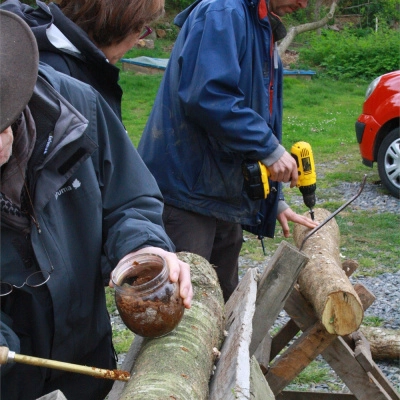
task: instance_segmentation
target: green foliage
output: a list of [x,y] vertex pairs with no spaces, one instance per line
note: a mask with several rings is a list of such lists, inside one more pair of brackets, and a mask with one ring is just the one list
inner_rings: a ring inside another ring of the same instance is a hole
[[384,321],[382,318],[375,316],[364,316],[363,321],[363,325],[367,326],[376,327],[377,327],[381,326]]
[[121,72],[120,83],[123,90],[122,117],[130,138],[135,146],[137,146],[140,139],[141,135],[150,113],[152,105],[162,78],[162,74],[161,73],[153,75],[135,74],[128,72]]
[[194,1],[195,0],[167,0],[165,4],[165,6],[166,10],[171,9],[171,8],[177,10],[182,10],[190,6]]
[[364,4],[358,8],[358,12],[362,15],[362,26],[374,28],[376,23],[381,24],[386,24],[392,26],[399,22],[400,0],[376,0],[373,2],[368,2],[367,4],[363,1]]
[[296,384],[296,386],[300,385],[301,386],[308,387],[308,385],[318,384],[319,383],[328,381],[331,376],[331,369],[325,361],[313,360],[293,381],[288,387],[288,389],[293,388]]
[[133,332],[132,332],[128,329],[125,329],[121,330],[113,330],[113,343],[116,354],[126,353],[129,349],[135,336]]
[[386,272],[393,273],[400,271],[400,248],[394,244],[399,242],[400,238],[398,227],[400,226],[400,215],[385,213],[377,214],[371,206],[371,211],[366,211],[342,212],[335,217],[340,229],[341,237],[341,252],[346,258],[358,261],[359,267],[353,276],[375,276]]
[[399,49],[400,47],[400,35],[395,31],[383,28],[377,32],[371,32],[369,33],[347,29],[340,32],[336,32],[329,30],[324,30],[320,36],[315,31],[310,36],[309,45],[300,49],[300,55],[299,64],[317,68],[319,73],[337,79],[347,80],[357,78],[371,80],[380,75],[391,71],[399,69],[400,57]]
[[114,289],[112,289],[109,287],[105,287],[106,299],[106,305],[108,310],[110,314],[112,314],[117,310],[114,298]]

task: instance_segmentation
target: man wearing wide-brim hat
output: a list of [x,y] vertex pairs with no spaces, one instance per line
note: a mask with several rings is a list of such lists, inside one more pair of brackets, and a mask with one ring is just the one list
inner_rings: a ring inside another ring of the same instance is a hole
[[[16,15],[0,10],[0,200],[1,219],[0,296],[1,301],[0,344],[15,353],[105,369],[114,369],[116,365],[110,321],[106,306],[102,260],[107,260],[109,272],[129,253],[150,252],[163,255],[169,263],[171,280],[180,281],[180,293],[186,307],[190,307],[192,294],[189,266],[176,258],[171,241],[162,228],[162,199],[157,185],[131,143],[122,124],[101,96],[89,86],[57,72],[50,67],[38,63],[38,54],[35,40],[28,26]],[[17,363],[0,367],[2,400],[32,400],[57,390],[61,391],[68,400],[101,400],[109,393],[113,381],[81,374]]]

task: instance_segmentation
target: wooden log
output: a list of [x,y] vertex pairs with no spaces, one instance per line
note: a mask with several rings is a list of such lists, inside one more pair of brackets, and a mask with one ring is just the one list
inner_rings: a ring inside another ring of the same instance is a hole
[[[298,281],[300,290],[303,295],[312,305],[317,316],[329,333],[343,336],[358,330],[363,318],[363,309],[362,304],[351,283],[343,270],[341,265],[339,245],[340,237],[339,228],[334,218],[329,221],[303,244],[303,252],[311,258],[300,274]],[[302,244],[304,238],[310,230],[302,225],[296,224],[294,228],[294,241],[299,248]],[[319,222],[324,220],[331,214],[325,209],[315,209],[315,217]]]
[[132,369],[130,381],[126,383],[119,398],[121,400],[169,400],[173,399],[188,400],[208,400],[209,382],[215,360],[223,339],[224,317],[224,303],[221,289],[214,268],[203,258],[194,254],[181,252],[177,254],[180,259],[188,263],[191,267],[191,275],[194,294],[191,309],[186,311],[178,327],[171,333],[163,337],[155,339],[144,339]]
[[400,360],[400,333],[398,330],[386,329],[378,327],[368,327],[362,325],[359,329],[365,337],[368,340],[371,354],[374,360],[383,360],[387,359],[388,360]]

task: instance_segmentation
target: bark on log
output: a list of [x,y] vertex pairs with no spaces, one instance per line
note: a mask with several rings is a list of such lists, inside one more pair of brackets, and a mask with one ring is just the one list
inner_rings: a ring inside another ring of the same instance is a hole
[[224,303],[221,289],[214,268],[203,258],[194,254],[181,252],[177,254],[180,259],[188,263],[191,267],[191,275],[194,294],[191,309],[186,311],[178,327],[168,335],[157,339],[144,339],[138,356],[131,372],[132,378],[125,386],[119,400],[169,400],[173,399],[188,400],[202,400],[208,398],[209,388],[209,381],[218,352],[214,349],[220,349],[223,338],[224,320]]
[[399,360],[400,358],[400,332],[397,330],[386,329],[377,327],[368,327],[362,325],[359,329],[368,341],[372,357],[375,360],[382,360],[386,359]]
[[[299,290],[308,301],[312,304],[317,316],[329,333],[343,336],[356,331],[360,326],[363,316],[363,308],[360,300],[341,265],[339,246],[340,234],[337,222],[333,219],[307,239],[303,246],[303,252],[311,259],[299,275]],[[305,236],[309,233],[309,229],[297,223],[294,228],[294,241],[299,248]],[[316,221],[324,221],[330,214],[326,209],[314,209]]]

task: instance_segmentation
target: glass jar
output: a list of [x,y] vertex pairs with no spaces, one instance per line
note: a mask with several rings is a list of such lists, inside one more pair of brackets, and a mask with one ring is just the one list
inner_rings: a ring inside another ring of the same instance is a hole
[[184,307],[182,299],[179,294],[179,284],[169,281],[169,268],[164,258],[156,254],[144,253],[130,257],[123,263],[115,268],[111,277],[114,285],[116,306],[125,325],[136,334],[143,337],[158,337],[163,336],[175,329],[184,314]]

